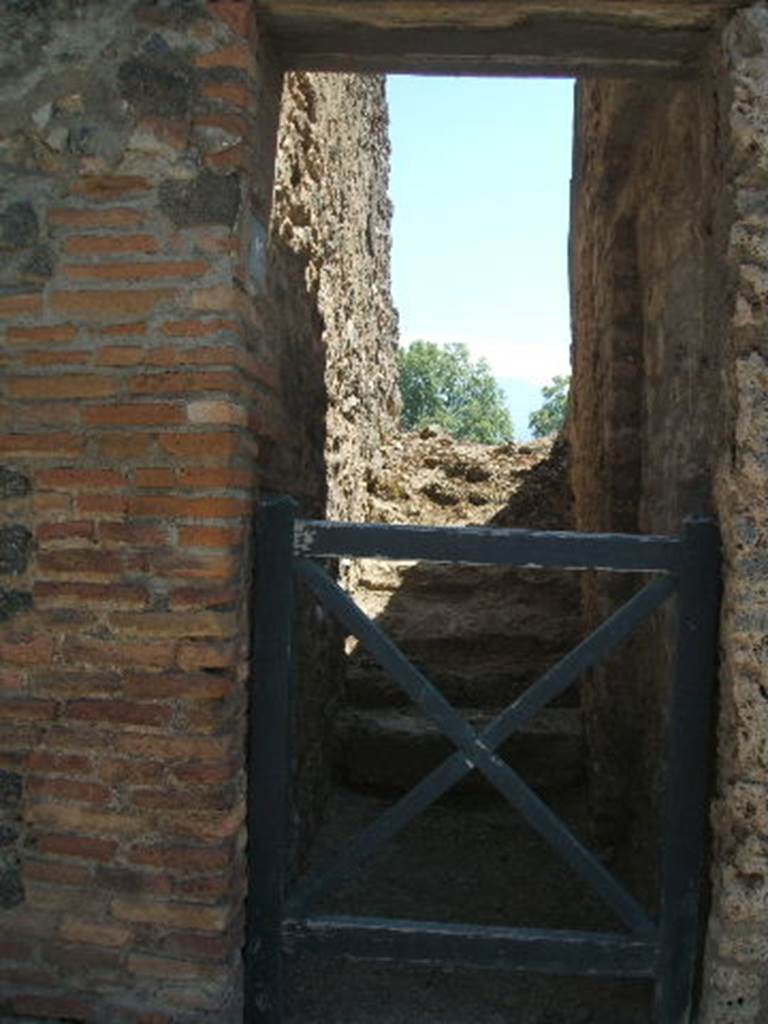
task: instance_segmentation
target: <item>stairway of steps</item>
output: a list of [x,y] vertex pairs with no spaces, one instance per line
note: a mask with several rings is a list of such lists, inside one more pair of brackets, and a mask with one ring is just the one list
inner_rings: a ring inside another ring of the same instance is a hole
[[[320,899],[317,912],[510,927],[613,931],[618,923],[604,905],[507,802],[475,773],[423,811],[338,889]],[[582,639],[579,574],[440,564],[367,560],[347,566],[343,575],[354,598],[471,724],[480,729]],[[650,1024],[653,989],[647,983],[517,972],[329,960],[303,955],[289,961],[290,1024]],[[370,479],[370,521],[456,527],[475,525],[552,530],[573,529],[563,444],[490,448],[459,443],[431,431],[396,439],[386,448],[384,466]],[[350,641],[347,654],[346,701],[336,720],[335,765],[338,780],[312,850],[312,866],[321,870],[345,842],[368,826],[454,749],[364,650]],[[584,754],[578,688],[571,688],[512,737],[501,753],[578,837],[589,840],[590,822],[583,777]]]
[[[447,564],[370,561],[360,563],[353,591],[355,599],[474,728],[481,729],[581,639],[578,580],[575,574]],[[361,647],[349,647],[345,705],[336,722],[335,765],[343,784],[363,790],[397,793],[409,789],[454,750],[452,745]],[[583,778],[583,739],[577,689],[572,688],[518,731],[501,748],[502,755],[536,790],[553,790],[577,786]],[[487,784],[475,771],[461,784],[464,789],[485,788]]]

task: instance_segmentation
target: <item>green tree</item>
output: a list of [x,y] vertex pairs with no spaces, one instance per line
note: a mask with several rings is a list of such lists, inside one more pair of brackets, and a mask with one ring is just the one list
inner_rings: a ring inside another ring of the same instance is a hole
[[559,432],[564,425],[568,407],[570,380],[570,376],[554,376],[550,385],[544,386],[541,390],[544,401],[541,407],[529,415],[529,427],[535,438],[543,438]]
[[466,346],[458,343],[443,345],[418,339],[399,353],[399,383],[403,402],[402,425],[406,430],[416,430],[429,425],[437,425],[456,438],[490,444],[504,443],[513,439],[513,424],[505,403],[504,394],[484,359],[472,361]]

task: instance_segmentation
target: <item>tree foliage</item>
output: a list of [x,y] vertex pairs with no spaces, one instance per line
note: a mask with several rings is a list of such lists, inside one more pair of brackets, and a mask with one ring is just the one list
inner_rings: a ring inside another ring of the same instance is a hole
[[529,427],[535,438],[543,438],[559,432],[564,425],[568,407],[570,380],[570,376],[554,376],[550,385],[544,386],[541,390],[544,401],[541,407],[529,415]]
[[472,361],[467,347],[459,343],[443,345],[418,339],[399,353],[399,383],[403,402],[402,425],[406,430],[416,430],[429,425],[438,426],[456,438],[490,444],[504,443],[513,439],[513,424],[505,403],[504,394],[484,359]]

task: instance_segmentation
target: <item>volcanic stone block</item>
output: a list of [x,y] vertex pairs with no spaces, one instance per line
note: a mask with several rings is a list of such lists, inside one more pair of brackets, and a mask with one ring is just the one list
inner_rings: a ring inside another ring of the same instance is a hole
[[118,77],[122,93],[135,110],[142,114],[165,117],[185,116],[188,112],[193,92],[191,78],[187,67],[171,54],[165,59],[148,59],[137,57],[124,62],[119,68]]
[[19,828],[16,824],[5,822],[0,822],[0,848],[11,846],[17,842],[20,832]]
[[32,598],[30,593],[17,590],[10,590],[0,587],[0,622],[6,621],[19,612],[27,609],[32,606]]
[[161,207],[177,227],[190,227],[207,224],[225,224],[232,227],[236,219],[240,204],[240,187],[237,175],[222,176],[206,171],[189,182],[168,181],[161,185],[159,195]]
[[32,533],[25,527],[18,524],[0,528],[0,573],[18,575],[24,572],[28,563],[32,541]]
[[24,249],[33,245],[37,242],[39,227],[37,217],[33,208],[29,202],[14,202],[5,207],[0,214],[0,250]]
[[5,467],[0,466],[0,499],[5,499],[25,496],[30,492],[31,486],[29,478],[23,474]]
[[0,770],[0,810],[16,810],[19,806],[21,802],[22,792],[22,777],[17,773],[4,770]]
[[47,15],[52,5],[53,0],[6,0],[6,6],[12,12],[16,12],[27,17],[37,16],[42,18]]
[[9,909],[22,903],[25,897],[24,889],[20,871],[16,865],[0,865],[0,908]]
[[23,279],[32,283],[42,283],[53,275],[57,263],[53,252],[48,246],[38,245],[33,248],[29,259],[24,266],[22,270]]

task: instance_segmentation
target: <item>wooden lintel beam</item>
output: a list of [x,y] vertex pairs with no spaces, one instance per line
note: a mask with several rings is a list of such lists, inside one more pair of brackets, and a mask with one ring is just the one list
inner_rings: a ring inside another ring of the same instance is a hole
[[287,69],[460,74],[543,75],[677,76],[695,74],[711,31],[728,11],[739,6],[738,0],[643,0],[637,4],[622,0],[377,0],[255,0],[256,12],[271,35]]
[[526,73],[539,68],[543,73],[586,74],[607,66],[611,71],[630,68],[648,73],[665,73],[694,68],[703,47],[702,31],[647,31],[559,20],[558,24],[537,17],[514,29],[457,32],[444,29],[401,30],[371,33],[364,29],[348,29],[333,25],[312,33],[292,35],[283,45],[282,52],[289,66],[306,69],[327,70],[343,68],[345,64],[362,70],[419,71],[445,69],[447,73]]
[[511,27],[522,19],[535,15],[570,17],[621,23],[638,27],[683,28],[707,27],[722,13],[744,6],[740,0],[254,0],[257,8],[297,25],[330,20],[377,29],[430,27],[489,28]]
[[554,59],[495,59],[471,57],[459,58],[412,58],[384,56],[361,59],[342,54],[325,54],[321,58],[296,58],[283,63],[286,70],[370,74],[455,77],[556,78],[574,79],[587,78],[686,80],[699,77],[699,66],[686,66],[676,62],[642,62],[622,60],[565,61]]

